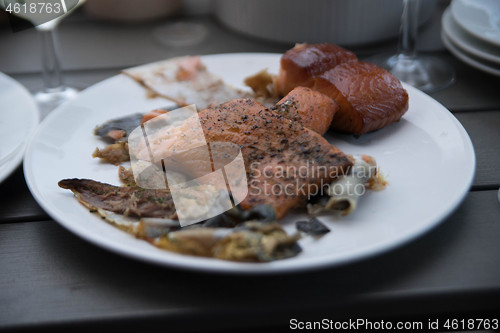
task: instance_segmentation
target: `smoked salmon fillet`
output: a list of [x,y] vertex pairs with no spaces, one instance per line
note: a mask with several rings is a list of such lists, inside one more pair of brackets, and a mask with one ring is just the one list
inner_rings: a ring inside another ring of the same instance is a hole
[[372,64],[364,62],[359,62],[353,53],[332,44],[298,44],[282,56],[279,74],[275,82],[275,89],[281,94],[286,94],[295,87],[304,86],[323,93],[335,100],[339,107],[332,122],[332,128],[341,132],[359,135],[381,128],[399,119],[408,109],[408,95],[398,79],[384,69]]
[[315,78],[313,88],[335,99],[339,106],[339,110],[336,114],[332,123],[332,128],[340,132],[360,135],[384,127],[393,122],[398,121],[408,109],[408,95],[398,79],[384,69],[373,64],[365,62],[352,62],[339,65]]
[[312,83],[312,78],[344,62],[356,62],[357,58],[354,53],[333,44],[324,43],[322,44],[296,44],[295,47],[289,50],[281,57],[279,74],[275,82],[275,90],[280,96],[284,96],[294,88],[300,86],[305,86],[310,87]]
[[279,113],[289,120],[299,122],[305,127],[310,129],[322,135],[326,133],[332,121],[334,116],[338,109],[337,103],[331,98],[326,95],[314,90],[304,87],[297,87],[290,92],[281,100],[272,109]]
[[[304,127],[301,123],[289,120],[280,114],[251,99],[236,99],[215,107],[210,107],[198,113],[196,117],[191,117],[176,129],[175,133],[171,131],[166,135],[159,134],[148,142],[153,156],[164,159],[165,163],[169,163],[171,152],[176,151],[183,155],[182,159],[187,162],[182,171],[194,177],[201,177],[204,169],[198,166],[197,160],[202,160],[201,154],[195,148],[200,146],[200,140],[193,129],[199,118],[205,139],[208,143],[228,142],[238,146],[241,150],[245,165],[248,187],[248,195],[240,204],[244,210],[262,204],[271,204],[275,209],[277,218],[282,219],[290,209],[303,206],[309,197],[319,193],[323,187],[342,174],[352,165],[351,158],[332,145],[316,132]],[[148,153],[144,148],[142,152],[145,157]],[[138,158],[142,157],[139,151]]]
[[318,190],[329,183],[352,165],[350,158],[328,142],[320,135],[296,122],[291,121],[267,109],[261,104],[250,99],[229,101],[216,108],[212,108],[202,111],[199,115],[205,135],[209,141],[228,141],[240,146],[245,162],[249,191],[247,197],[240,204],[245,210],[260,204],[270,204],[275,208],[277,219],[281,219],[290,209],[303,206],[309,195],[314,195],[313,191]]
[[[335,114],[339,109],[336,101],[324,94],[306,87],[297,87],[284,97],[274,106],[271,109],[281,115],[285,118],[301,124],[305,127],[310,129],[322,135],[325,134],[329,127]],[[158,116],[165,114],[168,110],[154,110],[142,116],[141,125]]]

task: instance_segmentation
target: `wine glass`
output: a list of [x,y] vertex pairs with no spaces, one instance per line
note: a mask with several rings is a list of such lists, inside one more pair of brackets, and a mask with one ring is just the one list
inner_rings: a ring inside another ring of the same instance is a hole
[[[73,98],[78,94],[78,90],[65,85],[62,76],[57,38],[57,27],[61,20],[67,16],[77,8],[83,4],[86,0],[70,0],[48,1],[41,2],[33,1],[32,2],[11,0],[0,1],[0,6],[12,14],[20,17],[29,21],[34,25],[39,37],[41,48],[41,54],[42,76],[44,87],[41,91],[34,93],[34,98],[38,105],[42,119],[52,110],[64,102]],[[62,14],[50,20],[51,15],[56,8],[61,11]],[[50,4],[51,13],[43,12],[38,5],[45,3],[44,7],[47,12]],[[26,8],[36,8],[35,14]],[[14,7],[6,7],[9,5],[16,4],[21,5]],[[28,7],[34,4],[38,6],[35,7]]]
[[58,22],[48,22],[35,27],[38,32],[41,46],[41,51],[42,75],[44,86],[43,90],[36,92],[34,97],[40,109],[42,119],[52,110],[64,102],[73,98],[78,94],[78,90],[72,87],[65,85],[62,77],[62,73],[56,33],[56,29],[60,19],[54,19]]
[[421,55],[416,52],[416,46],[418,31],[418,13],[420,5],[420,0],[403,0],[403,9],[400,34],[397,54],[391,55],[380,55],[370,58],[369,61],[378,65],[388,70],[399,79],[425,92],[433,92],[447,87],[455,81],[455,73],[453,67],[448,63],[439,57],[431,55]]

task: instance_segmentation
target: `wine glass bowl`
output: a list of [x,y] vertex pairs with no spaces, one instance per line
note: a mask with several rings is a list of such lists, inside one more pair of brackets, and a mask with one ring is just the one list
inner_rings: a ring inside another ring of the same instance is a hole
[[446,88],[454,82],[455,78],[454,70],[451,65],[444,60],[436,56],[428,55],[408,56],[404,54],[396,54],[391,56],[385,55],[380,57],[379,59],[375,58],[369,60],[386,69],[399,79],[427,93],[434,92],[438,90]]
[[39,91],[34,94],[34,98],[38,105],[41,113],[42,119],[52,110],[64,102],[73,98],[78,94],[78,90],[74,88],[65,85],[62,76],[62,71],[60,65],[60,58],[57,45],[58,47],[56,32],[56,28],[61,18],[57,18],[53,20],[35,27],[38,32],[41,48],[42,77],[44,84],[43,90]]
[[62,76],[62,72],[56,32],[57,27],[61,20],[70,14],[78,7],[86,1],[84,0],[76,0],[40,1],[34,0],[30,2],[17,0],[1,0],[0,4],[6,11],[13,15],[20,17],[29,21],[33,24],[38,33],[41,47],[41,54],[42,76],[44,87],[41,91],[34,93],[34,98],[38,105],[42,119],[51,111],[64,102],[75,97],[78,93],[77,89],[65,85]]
[[444,60],[434,55],[424,55],[416,53],[416,46],[418,31],[418,20],[419,0],[403,0],[403,9],[398,49],[397,54],[385,54],[374,56],[368,60],[386,69],[399,79],[425,92],[434,92],[447,87],[455,81],[455,73],[453,67]]

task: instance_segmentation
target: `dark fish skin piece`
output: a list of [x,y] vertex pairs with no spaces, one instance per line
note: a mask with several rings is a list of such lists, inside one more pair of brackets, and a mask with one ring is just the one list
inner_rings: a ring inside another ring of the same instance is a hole
[[168,190],[154,190],[144,189],[137,187],[121,187],[86,179],[75,179],[66,179],[59,181],[58,185],[62,188],[71,190],[78,198],[82,203],[90,209],[95,209],[99,208],[128,216],[170,218],[176,218],[176,213],[173,200]]
[[229,210],[222,214],[216,216],[207,220],[203,223],[203,227],[220,228],[229,228],[234,227],[243,222],[252,220],[265,223],[266,222],[272,222],[276,221],[276,214],[274,208],[270,205],[258,205],[248,210],[244,210],[238,205]]
[[298,221],[296,222],[296,226],[297,230],[304,232],[313,236],[319,236],[324,234],[330,232],[330,229],[327,227],[316,218],[314,217],[313,217],[307,221]]
[[[143,113],[136,113],[127,116],[110,120],[98,126],[94,130],[94,134],[111,143],[114,142],[121,141],[126,142],[130,133],[136,128],[141,125],[144,115]],[[170,111],[179,108],[178,104],[168,107],[164,107],[156,109],[157,110]],[[121,131],[121,134],[116,133]]]
[[94,129],[94,134],[101,137],[106,140],[112,142],[116,141],[113,137],[109,136],[108,134],[113,131],[124,131],[124,136],[117,141],[121,141],[126,141],[130,132],[140,125],[142,120],[143,114],[137,113],[125,117],[111,120],[99,126]]

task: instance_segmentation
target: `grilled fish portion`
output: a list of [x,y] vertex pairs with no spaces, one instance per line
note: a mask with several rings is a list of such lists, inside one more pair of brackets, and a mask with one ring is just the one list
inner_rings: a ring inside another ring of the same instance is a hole
[[352,164],[350,158],[326,141],[322,136],[307,128],[267,109],[257,102],[247,99],[227,102],[216,108],[207,109],[199,114],[206,137],[211,141],[229,141],[240,146],[245,162],[249,192],[246,198],[241,204],[245,210],[260,204],[270,204],[275,208],[277,219],[281,219],[290,209],[304,205],[312,190],[325,184],[334,179]]
[[103,209],[127,216],[150,217],[175,218],[175,209],[172,198],[168,190],[150,190],[137,187],[121,187],[86,179],[63,179],[57,184],[62,188],[71,190],[77,197],[79,201],[91,210],[98,209]]
[[[269,204],[275,208],[277,220],[282,218],[290,209],[303,206],[313,190],[317,191],[341,174],[352,165],[350,158],[326,141],[322,136],[311,130],[304,127],[298,122],[291,121],[251,99],[240,99],[227,102],[217,107],[205,109],[187,120],[173,132],[164,135],[160,132],[148,142],[152,155],[169,163],[169,154],[174,151],[183,151],[181,160],[188,161],[182,171],[195,178],[203,176],[206,168],[198,167],[202,165],[200,156],[195,148],[199,146],[200,139],[193,129],[199,118],[206,140],[210,143],[228,142],[240,147],[245,164],[248,187],[248,195],[240,204],[245,210],[261,204]],[[138,153],[138,157],[150,155],[146,146]]]

